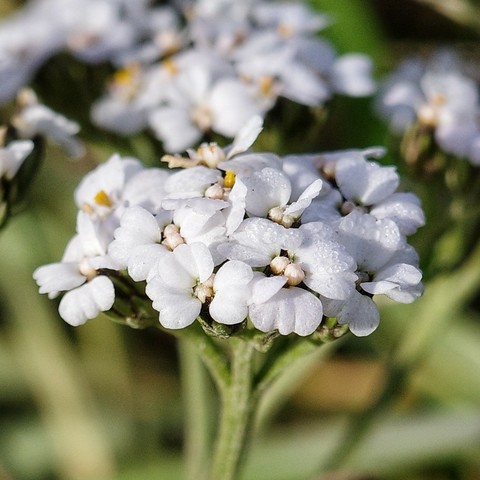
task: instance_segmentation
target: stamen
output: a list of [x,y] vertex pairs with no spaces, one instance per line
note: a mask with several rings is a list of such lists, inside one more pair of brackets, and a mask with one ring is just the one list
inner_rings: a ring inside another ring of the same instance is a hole
[[235,182],[236,176],[234,172],[230,170],[228,170],[225,172],[224,183],[224,187],[227,188],[232,188]]
[[259,85],[261,94],[264,96],[268,96],[272,93],[274,81],[272,76],[262,76],[260,80],[260,84]]
[[171,58],[166,58],[162,63],[163,66],[166,70],[171,76],[175,76],[178,72],[178,67],[175,61]]
[[111,200],[107,194],[104,190],[101,190],[95,195],[94,200],[96,204],[110,208],[114,205],[113,204]]
[[82,275],[86,277],[88,281],[92,280],[97,274],[97,270],[90,266],[90,265],[87,258],[83,258],[79,264],[79,270]]

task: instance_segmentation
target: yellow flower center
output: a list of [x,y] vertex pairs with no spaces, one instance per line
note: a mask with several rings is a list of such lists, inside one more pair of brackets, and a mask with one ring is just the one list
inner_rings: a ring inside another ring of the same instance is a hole
[[101,190],[95,195],[94,200],[96,204],[110,208],[114,205],[113,204],[111,200],[107,194],[104,190]]
[[228,170],[225,172],[224,183],[224,188],[232,188],[235,182],[236,176],[234,172],[230,170]]

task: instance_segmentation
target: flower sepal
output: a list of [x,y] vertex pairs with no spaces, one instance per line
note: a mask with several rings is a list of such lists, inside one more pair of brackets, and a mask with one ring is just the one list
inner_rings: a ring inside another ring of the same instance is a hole
[[212,319],[209,315],[202,312],[202,315],[197,318],[197,320],[200,324],[202,328],[205,332],[209,336],[224,340],[229,338],[234,335],[237,335],[245,329],[245,322],[239,323],[240,324],[228,325],[219,323]]
[[113,272],[109,277],[113,282],[115,290],[115,300],[113,305],[110,310],[103,312],[109,319],[116,323],[128,326],[135,329],[143,329],[158,325],[158,313],[151,307],[151,302],[147,301],[141,292],[141,288],[137,289],[137,285],[130,281],[128,277],[121,272]]
[[340,325],[335,318],[329,318],[331,317],[325,319],[315,332],[310,337],[311,340],[320,344],[329,343],[339,339],[348,333],[349,329],[348,325]]

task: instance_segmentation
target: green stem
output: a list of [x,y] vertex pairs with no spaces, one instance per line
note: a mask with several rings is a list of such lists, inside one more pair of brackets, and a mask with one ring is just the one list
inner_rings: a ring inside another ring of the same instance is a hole
[[222,408],[219,427],[211,473],[209,480],[233,480],[238,478],[240,464],[250,437],[254,409],[256,402],[256,397],[252,394],[254,347],[251,343],[242,339],[230,338],[229,341],[231,349],[231,377],[227,388],[221,394]]
[[210,385],[210,380],[194,345],[186,339],[179,339],[178,346],[182,384],[182,397],[185,414],[184,443],[186,478],[190,480],[205,480],[207,472],[207,464],[211,447],[211,409],[212,401],[209,389]]

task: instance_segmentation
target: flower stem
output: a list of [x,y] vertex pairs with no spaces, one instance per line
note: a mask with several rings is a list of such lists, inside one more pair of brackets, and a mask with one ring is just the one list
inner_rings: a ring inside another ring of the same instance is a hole
[[179,339],[178,346],[182,383],[182,396],[185,414],[184,443],[186,478],[190,480],[202,480],[206,478],[209,454],[211,450],[211,440],[212,436],[211,425],[211,409],[212,401],[209,389],[210,383],[205,367],[201,360],[196,348],[189,340]]
[[222,408],[216,446],[209,480],[233,480],[238,478],[240,463],[249,440],[252,427],[252,419],[257,398],[253,393],[253,362],[255,350],[251,343],[242,339],[230,338],[231,354],[231,373],[229,385],[221,393]]

